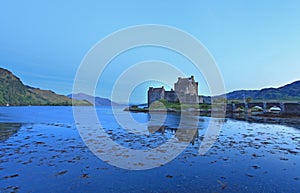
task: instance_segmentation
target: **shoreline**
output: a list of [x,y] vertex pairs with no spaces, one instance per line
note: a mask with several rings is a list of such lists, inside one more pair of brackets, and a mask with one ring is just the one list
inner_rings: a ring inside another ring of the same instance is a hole
[[[234,120],[245,121],[251,123],[259,123],[272,124],[276,124],[290,126],[295,128],[300,129],[300,115],[287,114],[283,114],[279,113],[279,114],[267,112],[265,113],[254,114],[242,112],[226,112],[224,118],[232,119]],[[193,113],[197,115],[207,117],[211,117],[211,111],[209,110],[203,110],[189,109],[185,110],[163,109],[154,109],[150,111],[156,113],[176,113],[187,112],[193,114]],[[135,113],[149,113],[149,109],[147,108],[132,108],[128,107],[123,110],[125,111]],[[221,115],[224,112],[220,112]]]
[[297,129],[300,129],[300,116],[295,115],[277,114],[279,115],[273,114],[272,114],[266,113],[268,114],[252,115],[227,115],[226,118],[228,118],[236,120],[245,121],[251,123],[257,123],[272,124],[283,125],[293,127]]

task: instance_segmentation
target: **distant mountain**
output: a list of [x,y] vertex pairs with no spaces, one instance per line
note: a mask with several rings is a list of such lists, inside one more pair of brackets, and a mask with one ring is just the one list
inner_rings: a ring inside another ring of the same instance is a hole
[[77,94],[72,94],[66,95],[70,98],[72,98],[78,100],[84,100],[88,101],[92,104],[96,106],[115,106],[120,105],[120,104],[113,102],[109,99],[105,98],[97,97],[93,97],[93,96],[82,93],[75,93]]
[[[17,106],[24,105],[36,105],[34,106],[41,105],[72,105],[72,100],[64,95],[59,95],[49,90],[43,90],[24,85],[21,80],[17,77],[11,72],[5,69],[0,68],[0,106],[7,105]],[[74,101],[74,105],[91,105],[88,101]]]
[[267,88],[260,90],[243,90],[235,91],[228,93],[227,94],[227,99],[230,100],[241,100],[249,98],[252,100],[260,101],[264,100],[265,101],[269,100],[269,101],[273,100],[288,101],[300,101],[300,81],[297,81],[278,88]]

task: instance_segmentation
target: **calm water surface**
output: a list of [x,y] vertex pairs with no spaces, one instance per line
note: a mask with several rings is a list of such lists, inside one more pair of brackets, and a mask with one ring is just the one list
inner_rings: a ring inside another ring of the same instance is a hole
[[[0,107],[0,192],[300,192],[300,129],[279,125],[250,123],[227,119],[223,127],[218,140],[210,150],[203,156],[198,155],[199,146],[206,128],[210,119],[206,117],[199,117],[199,123],[198,132],[193,143],[175,159],[167,164],[158,168],[141,171],[135,171],[122,169],[109,165],[92,154],[81,138],[76,128],[71,107]],[[103,121],[103,126],[111,138],[123,146],[138,149],[153,148],[163,143],[174,135],[180,115],[170,114],[165,123],[165,128],[148,136],[140,137],[126,133],[114,120],[112,113],[108,107],[97,108],[98,115]],[[136,113],[131,115],[138,121],[145,122],[149,119],[149,115],[144,113]],[[124,113],[121,108],[119,113]]]

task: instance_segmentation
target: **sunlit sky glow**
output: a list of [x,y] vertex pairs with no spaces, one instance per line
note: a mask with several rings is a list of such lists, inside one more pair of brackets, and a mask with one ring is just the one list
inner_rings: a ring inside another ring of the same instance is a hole
[[[71,93],[73,82],[77,69],[86,53],[100,40],[117,30],[131,26],[143,24],[158,24],[174,26],[196,37],[209,51],[214,58],[223,76],[226,92],[241,89],[258,89],[266,87],[277,87],[300,79],[300,1],[295,0],[287,1],[268,0],[262,1],[224,0],[214,1],[155,1],[32,1],[17,1],[11,0],[0,2],[0,66],[10,70],[22,79],[24,83],[36,87],[53,90],[58,93],[65,94]],[[204,78],[191,68],[187,61],[163,49],[142,48],[138,50],[131,50],[113,61],[107,69],[108,77],[96,92],[97,95],[110,98],[110,91],[113,79],[111,75],[117,76],[125,67],[147,59],[163,60],[178,66],[184,66],[187,74],[194,74],[200,83],[200,94],[210,94]],[[145,101],[145,93],[142,91],[150,85],[144,83],[133,96],[138,100]],[[175,82],[178,77],[171,78],[170,82]],[[160,83],[153,83],[156,87]]]

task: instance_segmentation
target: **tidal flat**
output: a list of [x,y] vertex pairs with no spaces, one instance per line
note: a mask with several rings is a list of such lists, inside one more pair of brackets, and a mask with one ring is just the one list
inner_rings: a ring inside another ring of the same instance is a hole
[[[199,117],[199,123],[194,141],[177,157],[169,163],[153,169],[137,171],[122,169],[111,165],[95,156],[84,143],[76,127],[71,107],[0,107],[0,192],[160,192],[270,192],[299,192],[300,188],[300,130],[296,127],[287,126],[279,124],[257,123],[236,120],[227,118],[221,129],[219,137],[210,150],[204,155],[200,156],[198,150],[210,121],[219,121],[215,118]],[[97,107],[97,113],[107,134],[119,144],[125,147],[135,149],[145,149],[154,148],[162,144],[172,137],[176,136],[179,115],[170,113],[164,123],[163,128],[155,132],[151,132],[147,135],[138,136],[121,129],[109,107]],[[132,113],[133,118],[140,122],[147,122],[150,116],[146,113]],[[120,108],[117,113],[129,113]]]

